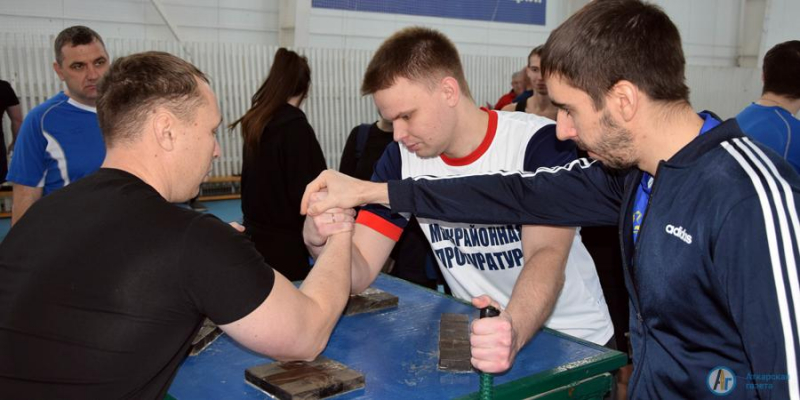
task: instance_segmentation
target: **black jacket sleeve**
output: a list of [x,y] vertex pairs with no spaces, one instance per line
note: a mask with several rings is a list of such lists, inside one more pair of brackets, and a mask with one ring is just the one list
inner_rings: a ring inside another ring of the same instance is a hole
[[578,159],[563,167],[539,168],[535,173],[507,172],[447,179],[443,178],[419,177],[414,180],[389,181],[389,195],[392,212],[410,212],[418,216],[443,220],[474,223],[525,224],[543,224],[565,226],[594,226],[617,225],[624,191],[625,174],[608,171],[599,162],[592,162],[587,159]]

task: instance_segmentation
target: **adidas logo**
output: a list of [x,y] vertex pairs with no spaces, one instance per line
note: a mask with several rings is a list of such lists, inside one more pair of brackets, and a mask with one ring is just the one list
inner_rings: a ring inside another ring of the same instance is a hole
[[666,227],[666,232],[671,235],[675,236],[688,244],[692,244],[692,236],[682,227],[675,227],[669,223]]

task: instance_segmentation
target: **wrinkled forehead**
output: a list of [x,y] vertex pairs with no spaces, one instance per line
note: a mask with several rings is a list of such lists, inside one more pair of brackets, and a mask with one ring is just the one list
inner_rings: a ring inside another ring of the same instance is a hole
[[108,55],[102,43],[95,38],[91,43],[76,45],[70,42],[61,47],[61,53],[64,61],[77,61],[75,60],[84,61],[93,61],[100,57],[108,58]]

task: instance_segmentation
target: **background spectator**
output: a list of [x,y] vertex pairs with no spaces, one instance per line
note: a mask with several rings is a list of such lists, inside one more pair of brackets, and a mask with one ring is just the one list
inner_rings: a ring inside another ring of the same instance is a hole
[[736,120],[747,135],[776,151],[794,167],[796,171],[800,171],[800,138],[793,139],[791,134],[800,132],[800,121],[795,116],[800,110],[800,41],[793,40],[778,44],[767,52],[764,59],[762,78],[764,84],[761,97],[737,115]]
[[84,26],[74,26],[64,30],[57,36],[54,46],[55,55],[54,70],[68,89],[52,97],[29,112],[21,127],[7,179],[14,183],[13,193],[12,226],[21,218],[30,206],[42,197],[79,179],[97,170],[105,159],[105,146],[97,119],[95,106],[98,83],[108,69],[109,58],[101,37],[94,31]]
[[11,127],[12,139],[7,148],[5,142],[5,136],[0,122],[0,183],[5,183],[8,166],[7,154],[11,152],[13,149],[19,129],[22,123],[22,114],[16,94],[10,84],[6,81],[0,80],[0,120],[4,111],[11,119]]
[[311,72],[306,58],[281,47],[276,53],[269,75],[252,98],[252,106],[241,118],[230,125],[231,130],[241,123],[244,144],[241,186],[243,222],[247,232],[269,265],[291,280],[300,280],[305,278],[310,269],[309,255],[303,242],[302,233],[304,219],[298,212],[305,186],[327,167],[321,147],[304,113],[299,107],[307,96],[311,81]]

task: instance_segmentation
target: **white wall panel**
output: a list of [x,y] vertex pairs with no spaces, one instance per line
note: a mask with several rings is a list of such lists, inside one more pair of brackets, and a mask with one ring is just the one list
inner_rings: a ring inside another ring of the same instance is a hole
[[679,21],[686,24],[681,30],[684,36],[683,41],[693,43],[714,43],[714,38],[715,26],[719,19],[720,15],[716,13],[716,0],[700,0],[691,2],[686,8],[682,8],[682,13],[688,17],[683,21]]
[[[105,38],[135,38],[145,40],[175,40],[174,36],[150,0],[0,0],[0,32],[54,35],[64,28],[76,24],[86,25],[96,30]],[[182,39],[188,41],[221,41],[251,43],[270,45],[277,44],[278,20],[277,0],[161,0],[168,20],[175,25]]]
[[109,21],[125,23],[144,23],[145,11],[149,4],[126,1],[88,0],[62,0],[63,4],[63,13],[60,17],[66,19],[94,21]]
[[704,110],[709,110],[714,112],[724,119],[732,118],[745,107],[760,96],[760,74],[752,68],[695,66],[688,66],[686,71],[687,83],[690,88],[690,99],[695,109],[699,111]]
[[0,12],[0,26],[2,30],[1,33],[17,33],[21,34],[34,32],[41,33],[58,32],[64,28],[63,21],[54,19],[31,17],[25,17],[13,15],[4,15]]
[[[141,39],[146,38],[149,40],[175,40],[174,36],[170,30],[166,25],[159,24],[157,25],[144,25],[145,31],[143,35],[137,36],[132,35],[127,37]],[[184,28],[180,30],[183,32]],[[216,41],[215,39],[209,41]],[[121,35],[116,37],[122,37]]]
[[738,32],[741,19],[741,8],[738,1],[730,1],[718,5],[714,11],[715,18],[714,37],[715,43],[722,46],[736,47],[739,43]]
[[[197,7],[170,5],[164,4],[164,9],[167,16],[171,22],[177,26],[181,32],[185,26],[193,27],[210,28],[212,29],[217,26],[219,17],[219,10],[215,8]],[[161,24],[164,20],[154,7],[148,7],[147,23],[152,24]]]
[[[182,6],[210,8],[216,8],[220,6],[220,0],[162,0],[162,4],[166,6],[168,5],[173,6]],[[141,2],[150,3],[150,0],[138,0]]]
[[250,31],[229,31],[231,30],[220,29],[218,32],[218,37],[217,41],[225,43],[239,42],[243,43],[263,45],[265,43],[278,43],[278,32]]
[[683,43],[684,53],[688,64],[715,66],[737,66],[738,52],[738,38],[737,34],[740,21],[740,0],[659,0],[654,2],[662,7],[679,29]]
[[279,9],[278,2],[273,0],[226,0],[222,1],[218,1],[226,8],[239,9],[243,9],[268,12],[277,13]]
[[53,17],[62,17],[64,12],[63,5],[63,0],[27,0],[25,1],[4,1],[0,2],[0,14],[11,16],[38,17],[42,17],[46,18]]
[[796,0],[767,0],[767,5],[763,31],[762,44],[759,57],[759,67],[766,52],[775,45],[790,40],[800,40],[800,1]]
[[265,31],[278,32],[278,16],[277,12],[259,12],[251,10],[241,9],[219,9],[218,20],[219,27],[224,28],[260,31]]

